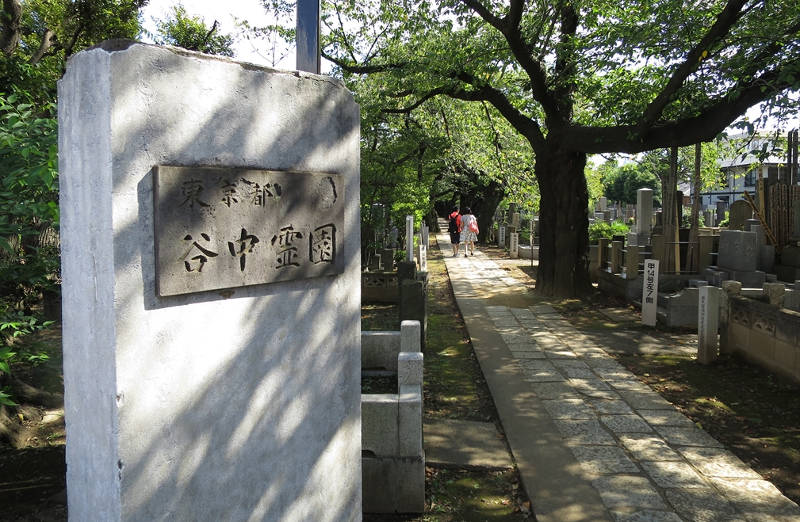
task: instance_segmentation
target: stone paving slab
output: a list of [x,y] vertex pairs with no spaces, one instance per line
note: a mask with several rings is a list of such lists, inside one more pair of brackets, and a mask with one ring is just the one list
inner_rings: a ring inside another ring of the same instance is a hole
[[426,464],[439,464],[498,469],[506,469],[512,467],[512,462],[502,437],[493,423],[468,421],[448,419],[424,419],[423,428]]

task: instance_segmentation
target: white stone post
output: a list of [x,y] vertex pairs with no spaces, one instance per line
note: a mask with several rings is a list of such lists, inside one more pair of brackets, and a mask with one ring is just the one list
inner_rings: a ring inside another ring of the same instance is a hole
[[425,238],[425,234],[421,233],[419,237],[420,240],[418,250],[419,268],[421,272],[427,272],[427,242]]
[[720,289],[714,286],[701,286],[699,290],[698,317],[698,362],[702,364],[709,364],[717,359],[719,346],[718,337],[720,310]]
[[401,339],[400,352],[417,352],[421,351],[421,325],[419,320],[403,320],[401,323]]
[[505,240],[506,226],[504,225],[500,225],[498,231],[499,229],[498,238],[498,246],[502,248],[503,248],[505,244]]
[[642,323],[651,326],[656,326],[657,316],[658,280],[659,270],[659,261],[654,259],[646,259],[644,263],[643,285],[642,298]]
[[515,259],[519,257],[519,233],[514,232],[510,234],[510,244],[509,248],[510,258]]

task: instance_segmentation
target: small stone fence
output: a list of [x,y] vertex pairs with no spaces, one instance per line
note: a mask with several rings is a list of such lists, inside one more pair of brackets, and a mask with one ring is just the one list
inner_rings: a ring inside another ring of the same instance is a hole
[[377,303],[398,303],[400,298],[399,293],[399,281],[397,272],[390,272],[379,271],[375,272],[362,272],[361,286],[362,298],[362,302]]
[[737,353],[775,373],[800,383],[800,313],[763,300],[744,297],[740,295],[731,295],[728,299],[728,321],[727,328],[721,328],[720,337],[720,352]]
[[363,512],[368,513],[420,513],[424,511],[425,489],[425,458],[423,446],[422,411],[423,355],[420,350],[421,324],[417,321],[402,321],[400,332],[362,332],[362,370],[393,370],[397,372],[398,389],[396,394],[361,394],[362,425],[362,480]]

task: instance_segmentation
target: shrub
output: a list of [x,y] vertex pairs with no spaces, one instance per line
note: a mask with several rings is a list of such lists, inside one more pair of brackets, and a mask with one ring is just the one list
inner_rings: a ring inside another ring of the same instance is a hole
[[614,235],[626,235],[629,231],[629,227],[621,221],[615,221],[613,222],[595,222],[589,226],[589,236],[590,242],[595,243],[601,238],[611,239]]

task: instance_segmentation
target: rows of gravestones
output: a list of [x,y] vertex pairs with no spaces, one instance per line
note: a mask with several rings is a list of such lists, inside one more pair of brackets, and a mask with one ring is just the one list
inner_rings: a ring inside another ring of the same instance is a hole
[[[690,229],[679,228],[677,242],[665,238],[661,209],[653,209],[653,190],[644,188],[637,191],[637,205],[610,204],[603,196],[597,202],[589,223],[623,221],[632,225],[628,235],[599,239],[598,244],[589,247],[590,270],[601,288],[626,297],[632,301],[646,301],[643,292],[647,283],[657,289],[651,303],[643,307],[643,316],[653,316],[647,324],[655,325],[657,315],[666,326],[698,328],[701,346],[706,346],[722,332],[722,345],[734,345],[732,340],[750,337],[724,335],[734,304],[727,296],[755,297],[767,301],[779,309],[766,319],[760,316],[755,322],[774,335],[764,342],[777,347],[766,352],[779,354],[782,348],[784,363],[779,364],[772,360],[759,362],[771,369],[800,381],[800,350],[795,346],[781,346],[787,337],[793,345],[800,344],[800,322],[784,318],[779,321],[785,328],[776,327],[775,313],[800,312],[800,202],[795,203],[794,234],[779,256],[767,230],[747,201],[736,201],[729,206],[719,201],[714,208],[702,210],[703,224],[694,243],[690,243]],[[538,233],[538,219],[533,217],[525,224],[512,204],[507,210],[498,210],[494,220],[498,225],[496,238],[498,246],[507,248],[512,258],[519,256],[519,229],[530,225],[534,244]],[[671,269],[648,279],[644,264],[663,268],[670,257],[678,260],[678,270]],[[699,359],[704,363],[714,359],[717,349],[703,349]],[[694,253],[694,266],[680,273]],[[682,206],[683,196],[678,192],[677,203]],[[728,226],[715,226],[727,218]],[[682,215],[683,209],[679,208],[677,214]]]
[[[795,314],[800,311],[800,219],[796,218],[791,243],[783,248],[778,260],[775,245],[770,242],[764,226],[747,201],[736,201],[727,209],[719,204],[715,212],[704,210],[707,224],[728,213],[728,227],[700,227],[696,245],[690,245],[699,253],[697,269],[683,274],[663,274],[657,277],[664,290],[651,305],[665,325],[698,328],[698,360],[702,363],[712,362],[722,351],[737,351],[762,366],[800,382],[800,315]],[[689,230],[680,229],[678,244],[666,240],[661,230],[661,212],[652,212],[652,191],[642,188],[637,195],[636,216],[647,216],[637,222],[627,237],[600,240],[593,259],[601,287],[628,286],[618,293],[637,299],[642,296],[645,279],[642,269],[646,258],[662,265],[671,248],[681,258],[681,267],[690,253]],[[797,202],[795,215],[800,217],[800,202]],[[605,202],[598,203],[598,217]]]

